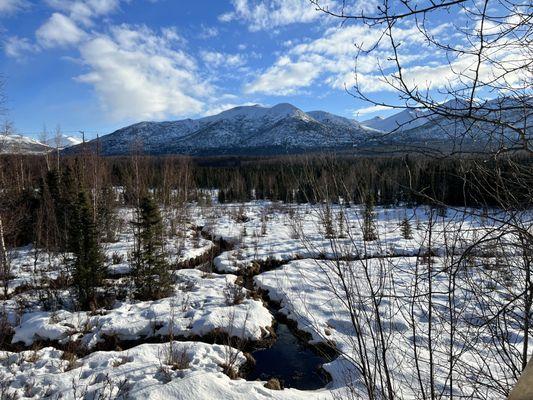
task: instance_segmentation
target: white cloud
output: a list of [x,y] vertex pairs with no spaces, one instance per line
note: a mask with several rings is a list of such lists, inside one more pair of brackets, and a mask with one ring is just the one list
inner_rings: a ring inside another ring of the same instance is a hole
[[296,93],[299,88],[307,87],[319,76],[322,71],[320,60],[312,60],[311,58],[294,62],[288,57],[281,57],[274,65],[267,70],[257,79],[253,82],[245,86],[245,93],[261,93],[279,95],[288,95]]
[[382,111],[389,110],[391,108],[380,105],[372,105],[374,106],[370,106],[358,109],[353,112],[354,117],[358,117]]
[[[18,58],[22,57],[22,54],[31,51],[38,51],[42,48],[65,47],[75,45],[81,42],[89,36],[79,25],[88,27],[93,25],[92,19],[97,17],[104,16],[118,9],[121,1],[131,1],[129,0],[78,0],[74,1],[62,0],[45,0],[48,6],[58,11],[53,13],[36,31],[37,44],[33,44],[26,38],[11,37],[4,42],[4,50],[6,54],[11,57]],[[28,7],[29,3],[27,0],[0,0],[0,12],[13,12],[23,8]],[[166,35],[178,35],[168,28]]]
[[7,15],[15,13],[24,9],[28,7],[29,5],[28,1],[26,0],[0,0],[0,17],[1,15],[2,14]]
[[[298,43],[287,41],[283,44],[286,48],[271,67],[261,70],[252,82],[245,85],[245,90],[250,93],[258,92],[275,95],[289,95],[318,83],[324,83],[335,89],[353,88],[355,84],[363,93],[394,92],[401,90],[397,75],[397,66],[393,59],[393,52],[384,27],[354,24],[327,28],[319,38]],[[484,57],[481,67],[477,68],[476,50],[479,45],[473,38],[479,33],[480,23],[474,24],[469,28],[461,28],[449,22],[441,23],[437,20],[426,22],[431,37],[443,43],[451,43],[464,49],[465,53],[451,53],[431,44],[412,21],[404,21],[394,25],[392,34],[398,47],[403,81],[410,90],[430,91],[440,89],[468,90],[475,78],[479,80],[478,88],[491,87],[500,82],[503,88],[513,84],[525,88],[531,81],[525,61],[530,59],[527,46],[513,44],[513,24],[502,23],[500,27],[489,24],[484,25],[485,37],[502,37],[497,41],[486,39]],[[255,6],[262,10],[261,6],[246,0],[234,1],[235,9],[232,18],[248,19],[250,29],[261,29],[281,24],[267,13],[252,15]],[[359,52],[359,48],[372,49],[369,53]],[[269,5],[278,3],[270,0]],[[278,10],[284,7],[278,4]]]
[[202,39],[207,39],[212,38],[218,36],[219,32],[217,28],[212,26],[206,26],[202,24],[200,28],[200,32],[198,36]]
[[[221,22],[230,22],[236,20],[240,20],[246,22],[250,31],[270,30],[276,28],[296,23],[310,23],[325,15],[320,11],[307,0],[231,0],[234,10],[218,16]],[[337,0],[322,0],[320,3],[322,7],[340,12],[343,8],[346,13],[359,13],[376,7],[377,0],[356,0],[349,6],[345,4],[345,1]]]
[[[284,95],[293,93],[298,89],[311,86],[319,80],[333,88],[343,89],[354,84],[354,72],[355,60],[358,50],[356,45],[369,46],[380,40],[380,31],[366,26],[351,25],[326,29],[322,37],[308,42],[298,44],[288,43],[286,53],[280,56],[273,66],[264,71],[252,82],[245,86],[248,92],[261,92],[267,94]],[[358,84],[366,84],[365,88],[372,90],[382,90],[389,86],[380,81],[376,73],[380,68],[389,68],[394,65],[390,58],[390,46],[387,42],[383,42],[370,54],[360,54],[357,60],[357,68],[359,80]],[[428,54],[423,51],[423,37],[415,27],[401,29],[397,28],[397,37],[402,39],[409,38],[409,46],[415,49],[411,55],[403,57],[404,62],[409,63],[426,58]]]
[[205,63],[209,66],[214,68],[222,66],[229,67],[238,67],[246,64],[245,58],[240,54],[233,54],[223,53],[211,51],[201,51],[200,55]]
[[68,14],[71,19],[77,22],[83,23],[85,25],[91,25],[93,18],[106,15],[117,10],[120,4],[120,0],[79,0],[75,1],[55,0],[46,0],[47,4],[51,7],[64,13]]
[[187,40],[176,31],[178,30],[174,27],[163,27],[161,30],[164,40],[168,42],[172,42],[177,44],[184,45],[187,43]]
[[184,116],[195,115],[203,110],[205,98],[212,95],[213,90],[210,83],[200,78],[195,60],[183,51],[173,47],[173,42],[163,35],[159,35],[145,27],[135,28],[125,25],[111,29],[111,35],[100,35],[85,42],[80,49],[82,60],[91,71],[78,77],[79,81],[93,85],[105,110],[116,120],[133,119],[161,119],[170,116]]
[[248,27],[252,31],[264,30],[296,23],[310,22],[315,20],[319,17],[320,13],[313,8],[307,0],[269,0],[265,1],[251,0],[232,0],[234,11],[220,15],[219,20],[223,22],[229,22],[233,20],[242,20],[248,23]]
[[36,36],[39,43],[44,47],[62,47],[76,44],[82,41],[86,37],[86,33],[76,25],[72,19],[60,13],[54,13],[36,32]]
[[32,43],[26,38],[22,38],[15,36],[7,38],[3,45],[5,54],[9,57],[15,58],[20,60],[24,58],[27,53],[31,53],[39,51],[39,47]]
[[[203,62],[199,65],[197,60],[185,50],[187,42],[174,27],[161,28],[157,32],[145,26],[108,25],[105,31],[97,30],[95,20],[117,10],[121,3],[131,0],[44,0],[55,11],[35,32],[36,41],[14,36],[7,38],[2,45],[7,56],[20,59],[28,52],[36,52],[51,48],[76,48],[80,54],[79,59],[69,58],[84,66],[87,70],[74,78],[79,82],[91,85],[106,115],[116,121],[194,116],[201,114],[215,105],[222,107],[228,106],[237,99],[213,84],[220,78],[214,67],[241,68],[246,62],[245,55],[205,51],[200,53]],[[203,28],[204,37],[212,37],[218,33],[217,28]],[[4,5],[6,0],[0,0],[0,5]]]

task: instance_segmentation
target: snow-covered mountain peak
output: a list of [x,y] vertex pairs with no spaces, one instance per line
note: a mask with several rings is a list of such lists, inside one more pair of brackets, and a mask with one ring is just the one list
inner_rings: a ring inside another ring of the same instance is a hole
[[68,136],[64,136],[63,139],[62,143],[64,147],[68,147],[82,143],[82,139],[78,138],[79,137]]
[[47,139],[45,143],[47,145],[55,149],[58,145],[60,149],[62,149],[81,144],[82,143],[82,139],[77,137],[71,136],[62,135],[58,138],[60,139],[54,137]]
[[0,135],[0,154],[9,154],[13,153],[28,154],[40,154],[48,152],[51,148],[47,145],[43,144],[32,138],[16,134],[11,134],[9,135]]
[[99,146],[103,154],[128,154],[134,140],[141,139],[144,152],[154,154],[192,154],[237,151],[243,152],[252,149],[256,151],[285,152],[289,149],[300,149],[345,146],[353,146],[355,142],[361,140],[373,131],[360,126],[356,121],[324,112],[306,113],[292,104],[281,103],[271,107],[256,105],[238,106],[214,115],[194,120],[189,119],[177,121],[157,122],[143,122],[123,128],[100,138]]
[[289,103],[279,103],[269,109],[268,113],[273,116],[280,116],[284,117],[291,116],[296,114],[303,113],[303,111]]
[[405,130],[414,128],[422,125],[428,122],[428,119],[423,111],[416,109],[407,108],[386,118],[380,117],[376,117],[362,122],[361,125],[384,132],[390,132],[398,130]]
[[274,121],[289,117],[299,117],[303,119],[309,118],[303,111],[292,105],[287,103],[281,103],[271,107],[267,107],[259,105],[243,106],[235,107],[215,115],[203,118],[199,121],[206,122],[216,122],[224,120],[230,120],[253,121],[264,122],[265,120]]
[[312,111],[307,113],[310,116],[317,121],[323,123],[331,123],[345,126],[350,127],[354,127],[359,128],[362,126],[357,121],[327,112],[323,111]]

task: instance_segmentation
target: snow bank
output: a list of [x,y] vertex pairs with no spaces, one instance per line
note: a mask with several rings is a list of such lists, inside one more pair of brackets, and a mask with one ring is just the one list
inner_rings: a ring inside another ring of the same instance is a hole
[[171,342],[162,344],[144,344],[125,351],[96,352],[84,358],[80,359],[56,349],[48,347],[37,351],[26,351],[19,353],[0,352],[0,382],[7,384],[7,393],[15,395],[19,398],[61,398],[67,400],[102,398],[153,399],[182,399],[186,400],[221,399],[249,400],[258,399],[286,399],[303,400],[320,399],[325,400],[331,398],[331,393],[327,389],[308,392],[291,389],[276,391],[266,389],[261,381],[251,382],[240,379],[232,380],[222,372],[229,359],[233,359],[235,368],[242,366],[246,360],[242,353],[230,347],[221,345],[212,345],[196,342]]
[[268,328],[273,324],[273,317],[261,301],[245,298],[240,304],[229,304],[225,290],[235,284],[236,276],[226,275],[206,274],[198,270],[180,270],[175,273],[179,283],[175,285],[175,293],[170,297],[155,301],[131,302],[121,303],[111,310],[104,310],[101,315],[92,315],[86,312],[71,313],[67,311],[51,312],[36,312],[25,314],[20,323],[15,329],[13,343],[21,342],[28,346],[37,341],[45,340],[58,341],[80,340],[89,348],[109,337],[116,337],[121,340],[138,340],[144,338],[166,336],[172,331],[174,335],[185,337],[204,336],[216,330],[240,338],[253,341],[262,340],[270,334]]

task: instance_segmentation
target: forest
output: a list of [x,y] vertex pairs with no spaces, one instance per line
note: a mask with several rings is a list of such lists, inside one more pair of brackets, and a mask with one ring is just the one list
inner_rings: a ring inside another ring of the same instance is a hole
[[[370,196],[376,205],[390,206],[432,204],[436,206],[497,207],[512,201],[513,207],[528,208],[531,194],[523,188],[533,188],[529,173],[533,163],[532,157],[516,155],[508,158],[488,159],[477,157],[436,159],[417,155],[366,157],[338,157],[331,155],[265,157],[261,158],[195,158],[174,156],[156,157],[138,155],[130,157],[103,157],[87,154],[79,157],[50,155],[44,157],[16,155],[1,157],[0,181],[3,188],[0,205],[4,219],[4,233],[6,242],[10,247],[45,241],[55,249],[65,245],[59,237],[60,226],[70,219],[68,214],[75,204],[80,193],[87,196],[100,231],[108,231],[109,217],[117,206],[134,206],[148,190],[160,204],[211,201],[210,194],[216,191],[218,203],[230,203],[263,200],[297,203],[338,202],[341,198],[350,203],[361,204]],[[116,193],[115,188],[121,188],[119,197]]]

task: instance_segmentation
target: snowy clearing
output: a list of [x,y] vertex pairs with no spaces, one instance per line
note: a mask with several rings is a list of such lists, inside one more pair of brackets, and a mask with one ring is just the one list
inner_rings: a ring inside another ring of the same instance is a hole
[[[8,299],[2,300],[2,312],[11,332],[10,351],[1,354],[0,375],[3,393],[26,397],[76,398],[106,394],[107,398],[243,398],[329,398],[340,395],[366,396],[361,374],[361,364],[375,369],[376,375],[390,373],[393,389],[400,398],[418,398],[422,390],[419,383],[433,380],[447,398],[452,393],[473,398],[499,398],[517,380],[509,364],[524,344],[523,328],[519,325],[519,286],[511,284],[521,275],[522,254],[513,247],[514,234],[496,236],[497,219],[451,210],[433,216],[426,208],[377,208],[374,213],[375,240],[363,240],[363,208],[256,202],[205,207],[188,206],[189,229],[177,235],[168,232],[166,243],[171,264],[176,268],[188,261],[190,269],[173,269],[173,294],[160,300],[138,301],[129,296],[129,259],[134,243],[128,220],[132,218],[131,210],[121,209],[122,224],[114,243],[104,244],[109,267],[108,283],[116,295],[107,308],[78,312],[68,300],[72,289],[59,284],[71,274],[64,266],[68,255],[50,255],[27,246],[9,254],[13,267]],[[231,338],[239,338],[250,347],[259,348],[273,342],[274,306],[301,332],[307,333],[310,344],[335,348],[339,356],[323,364],[332,379],[323,389],[308,391],[289,389],[278,391],[265,388],[265,383],[242,380],[246,358]],[[498,313],[507,301],[509,310],[517,315],[503,337]],[[486,237],[487,246],[463,257],[473,238]],[[166,361],[170,352],[182,355],[179,368]],[[96,351],[112,344],[129,346],[128,350]],[[492,380],[507,383],[498,388],[478,382]],[[401,228],[404,219],[412,226],[409,238]],[[223,366],[230,364],[236,371],[231,380]],[[497,252],[490,247],[495,240],[505,245]],[[204,343],[227,339],[226,345]],[[529,221],[529,214],[523,214],[520,221]],[[451,379],[454,389],[447,389]]]

